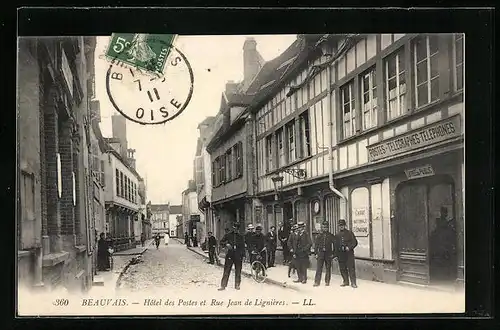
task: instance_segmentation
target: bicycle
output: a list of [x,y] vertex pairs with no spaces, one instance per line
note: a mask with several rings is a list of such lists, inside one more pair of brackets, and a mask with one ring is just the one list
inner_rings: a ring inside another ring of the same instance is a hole
[[256,255],[256,260],[254,260],[251,264],[251,269],[252,277],[256,282],[260,283],[264,282],[267,276],[266,268],[264,264],[262,262],[263,259],[259,252],[252,251],[252,255]]

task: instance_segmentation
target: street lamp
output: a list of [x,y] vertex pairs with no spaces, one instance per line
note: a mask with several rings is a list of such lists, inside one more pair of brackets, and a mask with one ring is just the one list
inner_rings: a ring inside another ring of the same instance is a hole
[[281,193],[283,185],[283,176],[279,175],[279,173],[277,173],[271,178],[273,182],[276,195],[278,195]]

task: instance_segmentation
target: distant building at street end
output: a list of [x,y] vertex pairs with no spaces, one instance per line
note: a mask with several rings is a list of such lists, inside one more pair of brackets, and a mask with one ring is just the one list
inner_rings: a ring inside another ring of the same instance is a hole
[[169,232],[170,225],[169,220],[169,209],[170,205],[168,204],[151,204],[150,206],[151,212],[152,234],[154,236],[158,234],[162,236]]
[[178,218],[180,215],[182,218],[182,205],[169,205],[169,221],[168,219],[169,224],[169,228],[170,234],[169,232],[170,237],[180,237],[182,236],[178,236],[177,232]]

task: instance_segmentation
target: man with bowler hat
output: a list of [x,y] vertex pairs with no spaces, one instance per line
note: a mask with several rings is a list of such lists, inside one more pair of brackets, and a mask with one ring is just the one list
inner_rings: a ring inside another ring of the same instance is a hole
[[275,259],[275,254],[277,247],[277,237],[276,230],[275,226],[271,226],[269,231],[266,235],[266,239],[268,255],[268,267],[274,267]]
[[305,222],[298,222],[298,233],[294,242],[293,247],[293,257],[295,258],[297,267],[298,277],[297,283],[299,282],[306,285],[307,279],[307,268],[309,265],[309,255],[312,243],[308,234],[305,230]]
[[338,221],[339,231],[335,236],[334,242],[335,246],[334,254],[336,259],[338,260],[340,272],[343,279],[342,287],[349,285],[349,280],[353,288],[357,288],[356,279],[355,269],[355,265],[354,248],[357,246],[358,242],[355,236],[351,231],[346,228],[346,222],[343,218]]
[[254,234],[255,236],[254,228],[253,224],[248,224],[247,227],[247,231],[244,236],[245,244],[246,251],[248,256],[247,261],[252,262],[253,260],[251,252],[252,252],[254,243]]
[[267,267],[267,263],[266,242],[266,237],[262,232],[262,227],[261,225],[257,225],[255,229],[255,232],[253,238],[253,252],[252,256],[253,258],[252,263],[256,258],[256,252],[261,258],[261,263],[266,267]]
[[[293,255],[293,242],[296,240],[298,227],[295,223],[291,228],[291,233],[290,233],[288,241],[290,245],[290,249],[289,253]],[[289,279],[291,277],[291,273],[295,273],[297,269],[296,265],[295,258],[292,257],[288,263],[288,275]]]
[[220,288],[218,290],[220,291],[225,290],[226,286],[227,286],[230,274],[233,265],[234,263],[235,269],[235,289],[238,290],[240,289],[241,278],[242,262],[245,252],[245,244],[244,237],[239,232],[239,223],[233,223],[232,231],[224,235],[220,242],[220,245],[225,247],[227,251],[226,253],[224,267],[223,275]]
[[334,235],[329,232],[329,223],[325,221],[321,225],[321,232],[316,236],[315,245],[315,256],[317,260],[317,265],[315,278],[314,285],[315,287],[320,285],[323,267],[324,264],[326,266],[325,283],[326,286],[329,286],[331,277],[332,262],[334,247]]

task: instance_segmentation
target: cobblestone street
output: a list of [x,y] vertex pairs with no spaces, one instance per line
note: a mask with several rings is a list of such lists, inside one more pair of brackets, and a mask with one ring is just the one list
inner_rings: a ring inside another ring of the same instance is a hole
[[[184,295],[186,291],[211,293],[216,292],[221,280],[223,269],[215,265],[208,264],[204,258],[188,250],[185,246],[180,244],[175,240],[170,240],[169,246],[165,246],[163,240],[158,250],[152,245],[142,256],[142,262],[130,266],[123,275],[120,282],[120,291],[127,291],[149,293],[167,292],[176,295]],[[237,294],[242,294],[258,292],[264,292],[274,295],[290,294],[290,290],[267,284],[260,284],[242,275],[241,289]],[[226,292],[234,291],[234,269],[233,267]]]

